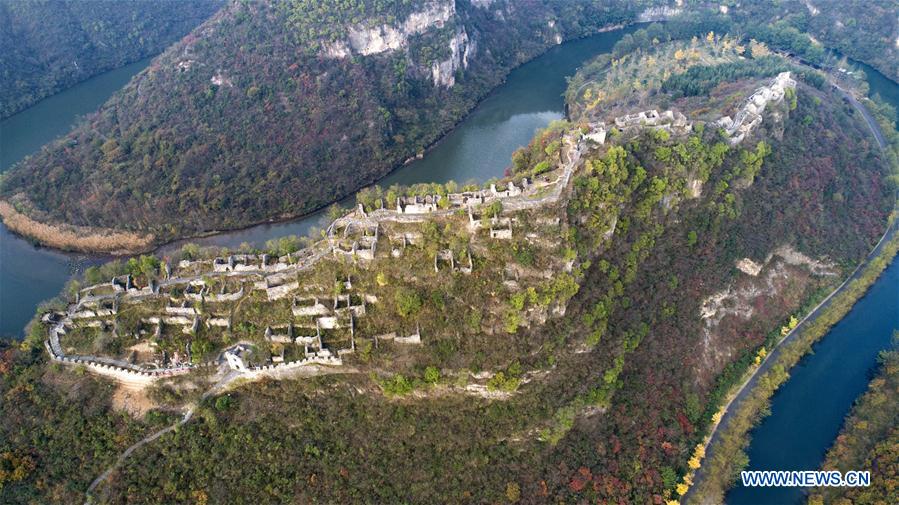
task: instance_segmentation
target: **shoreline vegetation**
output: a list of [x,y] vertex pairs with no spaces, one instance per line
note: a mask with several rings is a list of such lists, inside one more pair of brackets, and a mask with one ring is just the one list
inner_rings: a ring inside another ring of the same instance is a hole
[[[411,38],[406,51],[380,50],[355,58],[319,53],[314,42],[341,36],[347,28],[336,22],[345,6],[312,7],[314,3],[298,2],[279,7],[277,3],[231,4],[201,26],[227,26],[226,44],[191,35],[159,56],[140,77],[140,97],[134,80],[71,133],[4,175],[3,199],[36,220],[52,224],[64,223],[117,229],[127,223],[128,231],[155,234],[157,245],[215,230],[230,230],[307,214],[373,184],[451,130],[513,70],[561,42],[595,34],[637,20],[639,12],[631,4],[615,4],[593,17],[580,12],[561,25],[499,21],[483,8],[467,5],[446,23],[436,21],[425,36]],[[253,58],[265,59],[267,65],[249,65],[250,56],[234,62],[222,45],[235,44],[267,15],[275,20],[256,30],[286,49],[275,56],[252,51]],[[438,60],[448,45],[467,38],[465,30],[483,32],[479,58]],[[236,131],[259,140],[253,146],[225,140],[232,134],[215,135],[204,128],[190,128],[196,135],[180,139],[174,132],[201,115],[220,132]],[[192,87],[177,109],[165,99],[164,88],[175,81]],[[214,76],[212,87],[197,61],[211,67],[216,60],[229,62],[223,71],[232,77]],[[279,125],[291,118],[303,126],[285,132],[261,126],[277,117]],[[309,16],[334,16],[329,29],[319,29],[302,20]],[[381,4],[365,14],[377,21],[390,22],[398,13],[386,17]],[[125,133],[113,109],[122,112],[123,103],[132,108]],[[89,178],[101,180],[88,198],[79,188]],[[434,75],[429,65],[436,60],[451,64],[452,69]],[[43,172],[65,170],[66,181],[40,176]],[[183,61],[181,50],[190,47],[202,51]],[[554,16],[555,4],[549,3],[540,13]],[[548,34],[534,39],[531,25]],[[270,176],[258,178],[259,166],[265,166]],[[403,5],[399,18],[412,12],[412,6]],[[158,132],[153,138],[136,132],[148,129]],[[104,129],[115,129],[121,136],[97,133]]]
[[[486,100],[498,89],[505,84],[511,72],[541,57],[554,46],[547,46],[544,50],[510,68],[496,85],[475,101],[472,107],[451,126],[420,152],[395,164],[384,174],[376,179],[325,204],[300,213],[262,220],[239,226],[209,230],[194,234],[179,235],[160,240],[153,234],[140,235],[136,233],[107,228],[78,226],[60,223],[38,221],[19,211],[8,200],[0,199],[0,222],[17,235],[30,242],[62,251],[99,254],[111,254],[115,256],[128,256],[141,254],[156,253],[163,247],[178,242],[237,232],[264,225],[290,222],[304,219],[333,206],[367,188],[373,186],[414,161],[422,158],[436,147],[455,130]],[[634,21],[629,23],[615,23],[606,25],[589,34],[568,39],[563,44],[639,25],[651,24]]]
[[[95,249],[81,241],[69,242],[60,238],[51,244],[29,231],[28,227],[20,226],[19,232],[25,236],[54,247],[85,252],[106,252],[113,250],[122,253],[142,253],[174,241],[243,229],[261,224],[301,218],[330,203],[350,196],[361,187],[352,182],[343,182],[333,185],[328,195],[307,198],[297,206],[300,212],[291,212],[285,207],[280,211],[266,200],[278,201],[269,193],[270,188],[256,188],[264,198],[255,199],[258,203],[244,202],[241,215],[227,212],[235,207],[230,198],[219,196],[220,182],[207,187],[207,198],[202,203],[206,210],[189,209],[198,202],[185,203],[187,210],[175,212],[173,205],[163,202],[156,216],[145,216],[145,222],[153,222],[159,225],[138,232],[152,233],[155,237],[152,243],[142,248],[108,242],[118,228],[117,218],[130,219],[122,211],[133,212],[134,204],[120,200],[115,201],[122,208],[111,212],[112,207],[94,209],[91,223],[80,221],[58,210],[72,203],[78,203],[74,194],[55,198],[56,202],[45,200],[36,184],[25,183],[24,192],[7,192],[5,202],[24,202],[26,207],[39,210],[29,218],[54,227],[66,227],[62,223],[77,222],[83,225],[96,224],[99,235],[110,235],[103,241],[103,247]],[[456,128],[478,104],[504,81],[504,77],[515,68],[545,53],[552,45],[528,51],[510,66],[506,67],[489,79],[490,83],[475,91],[471,98],[458,105],[459,117],[449,124],[445,122],[435,126],[444,133],[424,137],[415,154],[398,157],[384,157],[383,169],[372,169],[358,177],[358,183],[373,184],[425,150],[424,145],[433,146],[447,133]],[[761,23],[753,23],[745,28],[745,39],[755,39],[795,55],[816,65],[833,60],[821,44],[799,29],[807,26],[792,18],[791,23],[777,23],[769,27]],[[732,32],[740,25],[739,20],[750,13],[738,14],[734,11],[733,18],[710,11],[696,10],[670,18],[668,23],[671,30],[704,32],[710,30],[721,33]],[[603,26],[567,33],[564,38],[568,41],[636,24],[638,19],[635,12],[628,12],[626,16],[616,11]],[[126,159],[125,142],[109,143],[106,158],[118,163]],[[129,190],[152,195],[158,181],[149,180]],[[194,189],[178,188],[174,193],[183,192],[183,197],[194,199]],[[73,161],[69,169],[91,164]],[[259,92],[259,88],[255,85],[247,91],[256,96]],[[118,186],[130,186],[127,182],[118,181]],[[242,193],[228,189],[227,193]],[[241,179],[229,176],[223,179]],[[168,215],[174,212],[181,217]],[[620,22],[623,16],[628,22]]]
[[[191,233],[176,232],[168,237],[148,232],[142,236],[138,232],[114,228],[70,225],[50,219],[46,221],[40,221],[20,211],[10,212],[13,205],[8,198],[0,200],[7,208],[0,210],[0,218],[10,230],[32,242],[64,251],[88,253],[108,253],[119,256],[149,253],[175,242],[235,232],[267,224],[288,222],[305,218],[347,198],[364,188],[376,184],[397,170],[431,150],[453,131],[486,99],[505,82],[509,74],[517,68],[544,55],[552,46],[546,46],[526,59],[504,70],[504,75],[488,90],[472,102],[470,107],[458,119],[417,154],[399,160],[384,174],[368,181],[365,185],[339,194],[328,202],[297,213],[282,213],[281,215],[232,226],[214,226],[207,230]],[[770,33],[755,26],[747,33],[746,38],[757,37],[775,47],[798,55],[819,66],[829,57],[816,47],[808,48],[807,35],[783,27]],[[712,30],[718,32],[729,31],[723,28],[733,24],[733,20],[697,12],[676,16],[665,22],[667,31],[675,38],[685,38]],[[643,23],[635,19],[625,23],[609,23],[588,33],[567,38],[564,43],[638,25],[652,26],[661,24],[657,22]],[[620,48],[609,52],[613,56],[630,45],[626,34]],[[78,233],[64,232],[71,229]]]
[[0,119],[10,118],[50,97],[96,76],[158,54],[215,13],[225,2],[221,0],[200,0],[180,4],[175,10],[166,2],[135,0],[125,3],[112,0],[95,0],[89,3],[68,0],[51,2],[33,2],[14,0],[0,4],[0,23],[11,37],[2,40],[4,74],[0,78]]
[[[722,388],[723,393],[707,405],[707,411],[714,411],[709,431],[699,443],[703,454],[685,477],[680,500],[686,503],[706,503],[710,495],[722,502],[725,494],[735,481],[739,471],[749,463],[745,451],[750,442],[749,433],[769,413],[770,399],[780,386],[789,379],[789,370],[811,351],[812,345],[825,336],[831,327],[841,320],[865,294],[899,253],[899,198],[887,224],[887,229],[872,250],[845,281],[824,299],[813,297],[802,309],[814,305],[813,309],[799,311],[806,316],[799,322],[793,318],[782,328],[776,346],[761,347],[753,364],[749,364]],[[875,97],[864,105],[886,138],[881,148],[894,170],[899,164],[897,153],[899,138],[889,118],[895,115],[892,107]],[[735,410],[731,411],[733,401],[740,403]],[[875,137],[874,124],[868,123]],[[745,399],[739,400],[748,386]],[[830,305],[821,308],[829,299]],[[756,379],[759,371],[765,372]],[[756,385],[750,385],[753,380],[757,380]],[[706,452],[710,455],[703,460]]]
[[896,458],[899,454],[899,329],[893,335],[892,348],[881,352],[878,361],[878,371],[845,419],[844,424],[835,442],[828,452],[821,469],[827,471],[833,470],[846,471],[858,469],[871,469],[871,486],[859,488],[817,488],[809,496],[808,505],[823,505],[827,503],[868,503],[872,502],[895,503],[899,500],[899,488],[892,483],[898,469]]
[[[755,366],[736,390],[731,390],[724,405],[713,417],[713,425],[705,443],[701,443],[703,455],[708,454],[695,469],[695,484],[692,475],[688,475],[687,487],[682,489],[685,503],[708,503],[711,496],[720,503],[740,471],[749,463],[745,451],[750,442],[749,433],[761,420],[769,415],[770,398],[789,378],[789,372],[835,324],[844,318],[892,262],[899,251],[899,236],[896,232],[897,214],[891,216],[889,227],[868,258],[829,296],[799,322],[792,320],[783,327],[784,335],[775,347],[760,354]],[[765,370],[734,410],[728,408],[756,376],[760,370]]]
[[60,250],[119,255],[137,254],[155,249],[153,234],[142,235],[132,232],[67,225],[48,224],[37,221],[18,211],[6,201],[0,201],[0,217],[9,230],[31,241]]
[[[395,263],[392,252],[382,247],[373,269],[347,262],[296,283],[343,295],[351,273],[354,289],[377,296],[364,323],[412,326],[428,340],[422,347],[391,352],[393,345],[378,347],[359,340],[358,353],[349,354],[375,373],[337,380],[327,378],[298,382],[265,381],[201,403],[193,420],[128,459],[98,491],[100,502],[127,495],[137,501],[225,501],[230,498],[353,502],[363,495],[394,503],[413,493],[424,501],[550,501],[660,502],[669,499],[684,468],[698,468],[705,450],[692,450],[707,422],[702,405],[718,403],[730,370],[683,366],[699,348],[683,344],[685,336],[698,334],[698,299],[735,279],[734,259],[764,257],[769,245],[806,239],[803,250],[816,257],[826,254],[849,270],[868,253],[892,206],[889,192],[864,192],[865,164],[847,164],[850,146],[855,158],[881,163],[866,133],[830,90],[799,82],[805,92],[771,105],[765,133],[758,145],[733,148],[703,122],[691,134],[636,130],[637,135],[612,129],[608,148],[580,151],[585,171],[572,179],[566,202],[532,223],[520,215],[510,244],[468,242],[464,214],[446,216],[446,226],[421,225],[422,244],[397,253],[409,263]],[[89,483],[72,481],[97,475],[117,457],[112,449],[70,476],[56,472],[55,457],[68,463],[87,453],[47,452],[24,427],[5,439],[14,458],[35,453],[34,464],[20,463],[22,478],[4,491],[25,498],[25,488],[37,478],[67,486],[58,496],[79,496]],[[820,298],[839,281],[804,280],[801,289],[774,295],[750,343],[740,331],[720,333],[715,348],[735,341],[730,359],[740,375],[743,354],[755,355],[755,346],[784,335],[775,328],[791,313],[802,312],[806,292]],[[820,172],[796,159],[809,152],[831,152],[849,178],[830,177],[837,188],[861,188],[844,203],[810,216],[786,175],[813,181]],[[242,317],[227,338],[253,336],[262,363],[276,355],[261,329],[291,319],[290,301],[268,302],[261,292],[219,309]],[[564,156],[562,132],[549,128],[513,156],[512,176],[538,177]],[[157,342],[171,355],[188,345],[198,358],[227,343],[222,332],[192,336],[175,327]],[[134,432],[176,422],[172,409],[199,389],[158,390],[160,406]],[[440,250],[475,252],[470,275],[437,268]],[[142,286],[165,270],[155,258],[136,258],[123,265]],[[17,408],[44,397],[20,371],[8,381],[21,396],[5,408]],[[110,351],[131,340],[95,338],[87,331],[68,335],[73,345]],[[146,311],[163,310],[153,305],[123,306],[114,321],[120,336]],[[9,356],[30,352],[32,376],[59,368],[46,363],[44,350],[27,342]],[[824,124],[845,125],[830,151],[809,126],[817,116]],[[587,282],[557,284],[550,262],[564,258]],[[577,298],[555,318],[536,325],[549,302],[573,291]],[[433,391],[481,386],[486,398],[448,394],[436,401],[414,401]],[[93,444],[121,450],[140,437],[116,438],[102,432]],[[107,282],[114,264],[85,271],[87,283]],[[382,198],[377,187],[356,196],[364,210]],[[782,226],[768,234],[757,224],[783,214]],[[725,96],[750,96],[752,81],[731,87]],[[481,236],[491,215],[516,209],[482,209]],[[531,277],[553,290],[527,289],[522,283]],[[30,343],[42,342],[41,325],[31,324]],[[815,230],[819,233],[785,237],[783,229]],[[213,293],[234,293],[237,285],[216,284]],[[445,195],[431,185],[421,185],[438,196],[436,205],[442,209]],[[44,413],[32,425],[61,425]],[[274,241],[280,256],[298,246]],[[702,396],[682,385],[702,382]],[[63,379],[88,381],[76,374],[57,374]],[[349,439],[360,452],[344,450]],[[297,497],[297,483],[310,482]],[[696,179],[701,191],[687,191]],[[250,473],[232,464],[242,460]],[[868,217],[858,209],[877,209]],[[284,456],[273,463],[272,450]]]

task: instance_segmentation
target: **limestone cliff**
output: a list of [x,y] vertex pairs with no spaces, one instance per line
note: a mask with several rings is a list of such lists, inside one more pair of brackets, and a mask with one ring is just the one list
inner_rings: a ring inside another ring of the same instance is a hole
[[326,56],[343,58],[353,54],[370,55],[407,48],[411,37],[436,28],[441,28],[448,22],[454,18],[456,11],[454,0],[445,0],[428,4],[410,13],[401,24],[395,25],[384,23],[373,26],[363,23],[348,27],[346,39],[328,43],[324,52]]
[[[357,55],[367,56],[399,51],[408,51],[410,47],[410,38],[430,32],[437,32],[452,24],[456,24],[457,13],[455,0],[444,0],[439,2],[429,3],[412,12],[399,24],[380,23],[375,20],[370,20],[348,27],[345,37],[335,41],[327,41],[322,44],[322,53],[325,57],[341,59]],[[428,68],[434,86],[452,87],[456,82],[455,74],[458,70],[468,68],[469,56],[473,54],[475,47],[474,41],[470,41],[464,25],[459,24],[455,29],[449,32],[451,36],[438,48],[450,54],[444,59],[435,59]]]
[[556,0],[538,0],[524,4],[510,0],[476,1],[465,0],[328,2],[301,0],[245,2],[233,0],[206,22],[161,55],[98,112],[64,138],[12,169],[0,184],[0,198],[37,223],[89,227],[103,234],[116,230],[155,236],[157,241],[300,215],[328,204],[381,177],[404,160],[419,153],[448,130],[515,67],[564,40],[587,35],[637,19],[636,8],[623,0],[576,6]]

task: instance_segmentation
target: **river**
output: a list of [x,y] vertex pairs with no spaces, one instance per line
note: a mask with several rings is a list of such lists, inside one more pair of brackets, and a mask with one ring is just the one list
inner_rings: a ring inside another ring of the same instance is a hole
[[[381,181],[381,185],[473,180],[482,182],[493,177],[501,177],[515,149],[528,143],[535,131],[564,116],[563,92],[566,86],[565,77],[573,75],[581,64],[598,54],[609,51],[622,36],[639,28],[633,26],[554,46],[542,55],[512,71],[505,82],[491,93],[455,128],[420,159],[398,169]],[[109,260],[108,256],[67,254],[34,246],[0,226],[0,335],[19,337],[40,302],[57,295],[68,279],[86,266]],[[1,172],[42,145],[65,133],[78,116],[94,111],[110,96],[149,63],[147,59],[93,78],[48,99],[0,123],[2,157]],[[319,211],[303,218],[281,223],[259,225],[242,230],[189,240],[204,245],[235,247],[244,242],[259,246],[269,239],[293,234],[305,236],[312,227],[325,225],[325,211]],[[161,248],[162,254],[180,246],[185,240]]]
[[[747,452],[750,460],[747,470],[817,470],[839,431],[853,403],[866,388],[874,370],[878,353],[889,346],[893,330],[899,329],[899,261],[894,261],[865,295],[841,321],[834,326],[790,372],[790,379],[776,392],[771,401],[771,415],[763,420],[751,433],[751,444]],[[763,488],[738,485],[727,494],[726,501],[729,505],[754,504],[796,504],[806,501],[802,488]]]
[[[749,464],[746,470],[817,470],[840,430],[854,402],[865,390],[876,368],[878,353],[889,346],[893,332],[899,329],[899,261],[894,261],[847,315],[813,346],[812,350],[790,372],[790,378],[771,398],[771,414],[750,432],[751,442],[747,450]],[[728,505],[798,504],[807,501],[803,488],[775,488],[743,487],[740,482],[725,496]],[[851,62],[863,69],[867,75],[871,95],[878,94],[893,106],[899,108],[899,86],[867,65]]]
[[[754,430],[750,449],[750,469],[816,469],[827,451],[853,401],[865,388],[878,351],[888,344],[892,329],[899,327],[899,261],[891,266],[852,311],[815,346],[815,353],[805,357],[772,400],[772,414]],[[620,37],[636,28],[632,27],[562,44],[511,72],[506,82],[491,93],[466,119],[420,159],[393,172],[380,184],[484,180],[502,175],[514,150],[529,141],[535,130],[563,117],[564,76],[573,75],[579,65],[597,54],[608,51]],[[37,247],[13,235],[0,224],[0,335],[19,337],[39,302],[56,295],[70,277],[88,265],[108,260],[105,256],[68,254]],[[66,131],[78,116],[91,112],[150,62],[146,59],[88,80],[0,123],[0,172]],[[244,242],[259,245],[272,238],[292,234],[302,235],[325,222],[325,212],[318,212],[301,219],[190,240],[199,244],[235,247]],[[728,503],[795,503],[803,499],[799,490],[770,490],[761,492],[735,487],[727,497]],[[899,87],[865,66],[873,90],[895,105],[899,104]],[[163,253],[181,245],[177,243],[162,248]]]
[[[0,336],[19,337],[41,301],[49,299],[58,294],[68,279],[86,265],[100,263],[109,259],[105,256],[71,254],[34,246],[27,241],[13,234],[0,223]],[[4,171],[26,156],[38,150],[45,144],[67,133],[79,117],[93,112],[115,92],[123,87],[131,78],[150,63],[151,58],[146,58],[86,80],[64,91],[43,100],[31,107],[0,122],[0,172]]]

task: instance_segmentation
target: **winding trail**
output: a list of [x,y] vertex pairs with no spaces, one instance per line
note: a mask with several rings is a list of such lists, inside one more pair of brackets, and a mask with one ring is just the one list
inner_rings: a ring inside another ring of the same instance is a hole
[[85,505],[92,504],[92,492],[118,468],[122,465],[127,458],[136,450],[145,445],[156,440],[164,435],[173,431],[190,421],[198,404],[213,394],[214,394],[226,387],[230,382],[241,375],[239,372],[231,370],[227,373],[218,381],[205,392],[197,402],[189,406],[187,410],[179,421],[172,425],[151,434],[145,437],[129,447],[124,451],[119,456],[114,463],[95,479],[91,483],[86,491],[87,497]]
[[862,115],[878,143],[879,146],[883,151],[886,147],[886,139],[879,125],[864,105],[859,102],[852,93],[835,84],[832,85],[841,92],[841,93],[854,107]]
[[[849,277],[803,318],[798,325],[778,342],[760,365],[744,382],[726,405],[721,409],[725,412],[718,424],[713,427],[705,447],[706,452],[704,462],[711,459],[723,432],[731,424],[735,412],[739,411],[746,399],[762,377],[772,368],[783,351],[784,345],[795,341],[801,334],[803,330],[829,308],[834,297],[841,292],[853,281],[859,278],[865,267],[880,254],[884,244],[896,236],[899,231],[899,219],[888,228],[869,254],[856,268]],[[886,148],[885,137],[879,126],[870,113],[852,94],[834,83],[833,86],[860,112],[873,134],[881,150]],[[708,475],[708,465],[702,465],[696,471],[693,479],[694,483],[680,500],[681,503],[691,503],[697,498],[702,502],[703,497],[695,497],[696,490]]]

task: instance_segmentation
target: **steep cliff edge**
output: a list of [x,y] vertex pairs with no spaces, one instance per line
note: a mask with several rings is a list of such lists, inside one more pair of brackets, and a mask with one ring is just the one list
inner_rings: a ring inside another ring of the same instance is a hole
[[[555,122],[514,155],[510,179],[485,188],[431,185],[361,193],[357,209],[328,226],[326,237],[298,251],[298,240],[272,241],[265,251],[224,252],[188,246],[163,262],[148,256],[91,269],[67,290],[65,303],[42,309],[26,343],[0,356],[11,373],[0,376],[0,391],[13,399],[0,443],[19,478],[0,490],[0,496],[48,501],[49,492],[79,502],[89,477],[56,463],[99,455],[83,464],[89,473],[112,463],[111,451],[79,451],[86,443],[114,449],[131,443],[109,391],[84,407],[97,415],[71,427],[57,397],[89,381],[80,369],[112,377],[120,388],[136,379],[156,382],[147,392],[158,408],[133,427],[153,431],[176,422],[171,410],[194,401],[214,373],[201,364],[221,356],[232,372],[257,382],[237,382],[233,390],[200,401],[190,422],[134,452],[95,490],[97,501],[173,502],[189,497],[198,501],[447,502],[663,502],[674,499],[691,469],[690,456],[717,411],[724,391],[804,304],[839,283],[880,234],[892,205],[888,155],[874,142],[860,115],[813,71],[781,59],[740,58],[736,38],[712,34],[709,38],[653,43],[616,57],[614,71],[604,72],[604,59],[585,67],[571,83],[572,122]],[[35,430],[53,432],[55,443],[34,442]],[[635,94],[621,84],[637,80],[647,85]]]
[[[233,228],[268,220],[300,215],[327,204],[380,177],[406,159],[417,154],[447,131],[514,67],[560,41],[635,19],[637,8],[624,2],[598,5],[554,1],[514,2],[363,2],[360,7],[298,0],[291,2],[233,2],[162,55],[111,100],[68,135],[18,165],[2,180],[1,198],[29,219],[43,224],[85,226],[97,235],[116,236],[110,230],[152,235],[155,242],[206,231]],[[93,249],[89,245],[70,244],[72,248]],[[110,249],[121,249],[125,244],[110,244]]]

